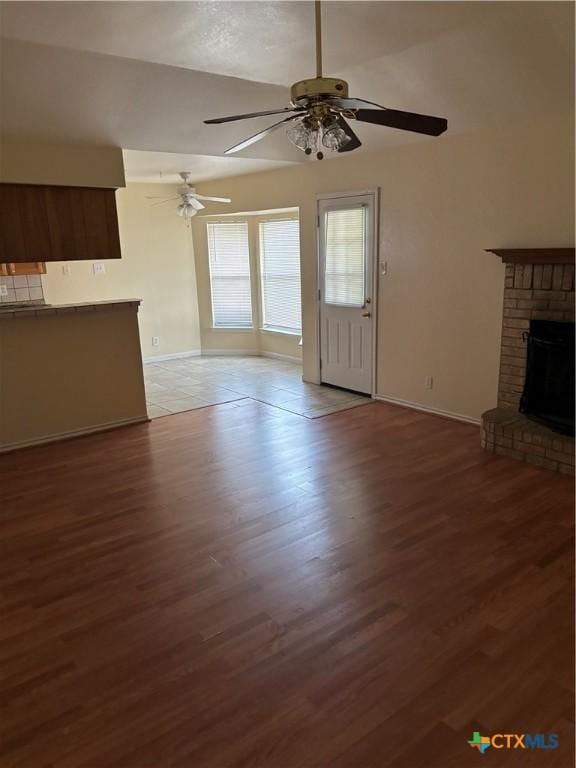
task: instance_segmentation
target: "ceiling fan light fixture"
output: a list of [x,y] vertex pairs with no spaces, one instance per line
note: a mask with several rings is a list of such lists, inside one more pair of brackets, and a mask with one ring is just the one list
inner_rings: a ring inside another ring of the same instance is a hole
[[289,126],[286,132],[287,138],[299,149],[307,154],[315,151],[318,145],[318,130],[312,127],[304,120],[299,120]]
[[309,155],[314,152],[319,160],[323,157],[322,149],[327,149],[333,151],[338,151],[348,143],[351,137],[341,128],[337,121],[329,119],[321,122],[312,123],[305,119],[293,123],[287,130],[286,134],[288,138],[295,146]]
[[350,142],[351,138],[340,126],[336,121],[334,121],[324,128],[322,139],[323,146],[328,149],[334,151],[339,151]]
[[182,203],[178,205],[176,211],[179,216],[184,218],[189,219],[196,215],[198,211],[192,204],[188,203]]

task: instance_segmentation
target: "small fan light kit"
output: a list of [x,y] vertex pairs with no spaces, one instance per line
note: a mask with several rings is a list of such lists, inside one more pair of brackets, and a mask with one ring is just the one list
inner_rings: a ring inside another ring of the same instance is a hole
[[[231,198],[205,196],[197,193],[194,188],[190,183],[191,174],[188,172],[180,172],[179,175],[182,179],[183,185],[179,188],[177,196],[163,199],[153,205],[161,205],[172,201],[181,200],[180,204],[176,208],[176,213],[186,221],[189,226],[190,219],[205,207],[201,201],[224,203],[231,203]],[[158,196],[147,196],[147,199],[159,199]]]
[[288,124],[286,134],[289,140],[308,155],[315,153],[319,160],[323,159],[325,149],[341,153],[351,151],[361,146],[361,142],[346,120],[356,120],[432,136],[438,136],[447,130],[447,119],[386,108],[372,102],[348,97],[348,82],[340,79],[324,77],[322,73],[321,0],[315,0],[316,58],[317,74],[315,78],[300,81],[291,86],[291,102],[289,107],[266,111],[205,120],[205,124],[218,124],[263,116],[290,113],[287,117],[226,150],[224,154],[229,155],[240,151],[263,139],[283,125]]

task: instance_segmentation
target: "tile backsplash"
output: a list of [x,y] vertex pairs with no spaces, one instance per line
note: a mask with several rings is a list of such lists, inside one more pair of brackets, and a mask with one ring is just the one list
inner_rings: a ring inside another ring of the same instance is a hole
[[0,286],[5,286],[6,290],[0,290],[0,304],[19,302],[25,302],[44,303],[44,296],[41,275],[34,275],[0,276]]

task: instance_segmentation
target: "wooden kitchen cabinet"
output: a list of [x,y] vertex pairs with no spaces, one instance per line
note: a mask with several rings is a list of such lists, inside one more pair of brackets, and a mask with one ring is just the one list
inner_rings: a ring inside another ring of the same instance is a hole
[[26,275],[37,274],[46,274],[46,267],[45,262],[26,262],[16,263],[12,262],[10,263],[4,263],[0,264],[0,276]]
[[15,184],[0,184],[0,263],[21,263],[74,260],[97,260],[121,258],[115,194],[115,189]]

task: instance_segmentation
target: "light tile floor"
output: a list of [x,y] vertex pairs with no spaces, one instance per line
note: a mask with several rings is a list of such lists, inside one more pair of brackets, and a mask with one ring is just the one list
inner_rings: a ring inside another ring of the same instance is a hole
[[149,416],[153,418],[213,405],[250,399],[257,400],[308,418],[315,418],[366,404],[370,399],[349,392],[303,382],[301,366],[295,363],[262,357],[216,357],[205,356],[178,359],[144,365],[144,373]]

